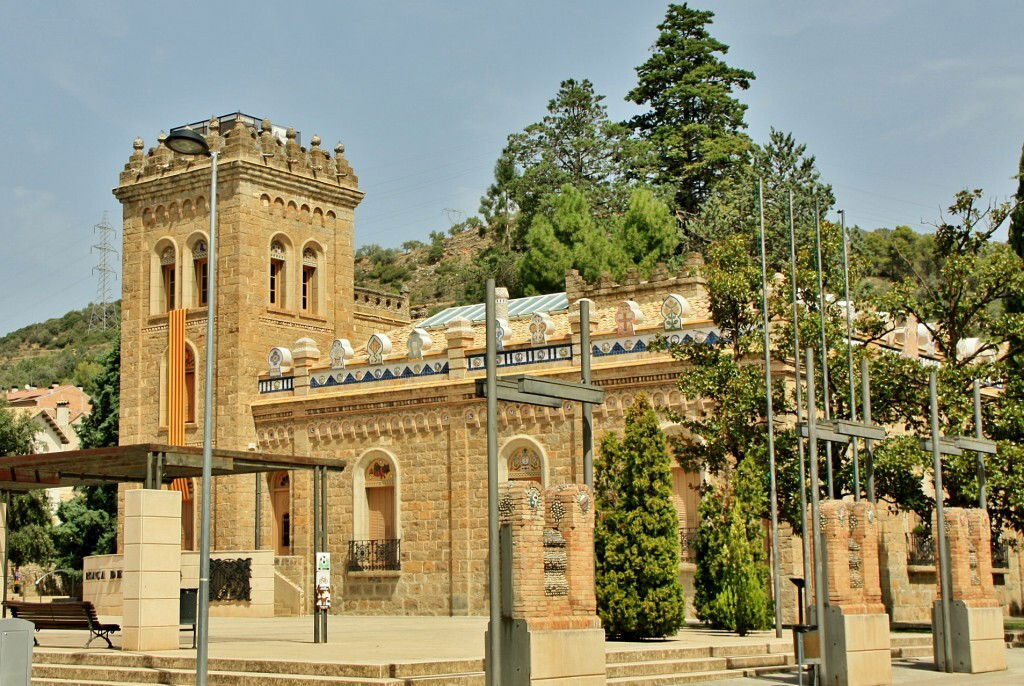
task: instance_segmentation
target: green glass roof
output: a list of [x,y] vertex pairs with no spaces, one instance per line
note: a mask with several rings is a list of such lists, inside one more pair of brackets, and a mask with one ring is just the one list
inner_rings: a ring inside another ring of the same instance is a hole
[[[549,312],[560,311],[568,309],[568,299],[565,292],[513,299],[509,299],[508,308],[509,318],[526,317],[538,312]],[[483,303],[448,308],[431,316],[417,325],[422,328],[438,328],[457,318],[464,318],[472,322],[484,320],[485,314],[485,307]]]

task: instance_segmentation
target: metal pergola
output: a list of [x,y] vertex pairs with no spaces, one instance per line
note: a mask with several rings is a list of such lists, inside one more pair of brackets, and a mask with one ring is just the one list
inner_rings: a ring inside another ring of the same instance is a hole
[[[112,483],[140,483],[144,488],[157,489],[179,478],[202,478],[203,448],[144,443],[104,448],[0,457],[0,492],[9,506],[10,495],[42,489]],[[313,474],[313,516],[314,528],[312,542],[314,553],[327,551],[326,531],[327,473],[344,471],[346,462],[339,459],[245,451],[214,449],[212,456],[212,476],[223,476],[264,473],[285,470],[311,470]],[[314,609],[314,642],[326,642],[326,610]],[[7,597],[7,573],[8,549],[5,543],[3,555],[3,598]],[[5,542],[8,536],[8,521],[6,516],[2,524]],[[310,597],[316,598],[315,582]]]

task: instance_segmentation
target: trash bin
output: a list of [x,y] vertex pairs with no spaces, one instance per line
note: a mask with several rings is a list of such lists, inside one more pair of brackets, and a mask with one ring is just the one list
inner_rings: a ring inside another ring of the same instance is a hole
[[0,683],[4,686],[30,686],[32,665],[32,657],[35,627],[33,623],[22,619],[8,618],[0,620]]
[[[179,614],[182,630],[187,630],[190,628],[192,632],[192,647],[196,648],[196,628],[197,612],[198,588],[181,588],[180,593]],[[0,686],[4,686],[1,681]]]

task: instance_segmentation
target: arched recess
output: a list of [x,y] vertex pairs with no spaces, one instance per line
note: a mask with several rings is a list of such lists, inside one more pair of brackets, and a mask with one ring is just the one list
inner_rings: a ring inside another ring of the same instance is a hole
[[209,242],[207,234],[201,231],[197,231],[190,235],[185,243],[182,258],[182,303],[194,308],[206,307],[208,298],[209,277],[208,266]]
[[267,302],[269,306],[278,309],[287,309],[292,308],[295,301],[295,289],[292,283],[294,271],[294,250],[292,242],[286,234],[278,233],[273,236],[268,246],[268,287]]
[[673,447],[685,449],[687,444],[695,444],[703,439],[693,436],[689,429],[679,424],[666,423],[661,428],[670,440],[670,452],[672,456],[673,501],[678,513],[680,529],[692,532],[696,530],[700,523],[699,508],[701,495],[700,488],[703,482],[703,474],[699,471],[686,470],[679,463]]
[[178,307],[181,300],[178,271],[180,252],[177,244],[171,237],[163,237],[156,242],[151,250],[150,289],[150,315],[162,314]]
[[277,471],[269,474],[271,505],[273,516],[272,525],[275,555],[291,555],[293,526],[291,511],[291,471]]
[[366,541],[401,540],[401,495],[399,466],[394,455],[382,449],[371,449],[360,458],[353,473],[353,540]]
[[[195,345],[186,339],[185,344],[184,358],[185,410],[186,424],[195,423],[198,411],[197,406],[197,354]],[[160,427],[167,427],[168,419],[169,380],[168,375],[168,348],[165,347],[160,357],[159,415]]]
[[301,254],[300,295],[300,311],[309,314],[319,314],[324,312],[324,288],[321,287],[324,282],[324,249],[317,241],[309,240],[302,246]]
[[541,444],[530,436],[522,435],[517,435],[506,440],[499,452],[499,482],[519,480],[535,481],[543,486],[548,485],[548,462],[546,454]]
[[181,515],[181,545],[183,550],[191,551],[196,549],[195,524],[195,511],[194,507],[195,497],[194,478],[177,478],[170,484],[170,490],[178,491],[181,495],[182,500]]

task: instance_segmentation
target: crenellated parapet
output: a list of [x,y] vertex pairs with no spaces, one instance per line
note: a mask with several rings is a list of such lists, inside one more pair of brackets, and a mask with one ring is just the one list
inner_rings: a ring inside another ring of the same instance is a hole
[[[251,118],[238,115],[229,115],[232,120],[227,130],[222,130],[220,118],[215,117],[194,127],[206,138],[211,150],[216,151],[222,164],[238,161],[246,161],[263,167],[314,180],[322,184],[358,192],[358,179],[344,154],[344,145],[338,142],[332,152],[323,148],[321,136],[313,135],[308,148],[299,144],[295,128],[285,129],[282,138],[278,128],[265,118],[256,128]],[[210,161],[206,157],[179,155],[165,145],[166,134],[157,137],[156,145],[147,149],[142,138],[135,138],[132,152],[120,175],[120,186],[127,186],[208,166]]]

